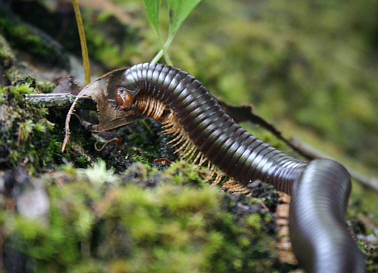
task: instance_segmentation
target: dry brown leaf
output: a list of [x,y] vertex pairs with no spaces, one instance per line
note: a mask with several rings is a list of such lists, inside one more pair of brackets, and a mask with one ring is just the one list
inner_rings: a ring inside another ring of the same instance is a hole
[[74,111],[75,106],[80,98],[88,97],[95,101],[97,105],[97,108],[99,123],[93,127],[95,132],[111,130],[134,122],[142,117],[136,110],[132,109],[125,111],[117,107],[109,100],[108,87],[108,80],[118,73],[122,72],[125,68],[112,71],[100,77],[83,88],[77,96],[72,104],[66,117],[65,128],[65,136],[62,147],[62,151],[64,151],[69,139],[70,130],[69,125],[71,117]]

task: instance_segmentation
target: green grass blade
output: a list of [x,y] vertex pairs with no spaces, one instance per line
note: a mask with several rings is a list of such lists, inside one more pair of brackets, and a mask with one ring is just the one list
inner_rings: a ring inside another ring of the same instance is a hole
[[[171,60],[168,54],[168,49],[173,39],[179,28],[183,22],[189,15],[193,10],[202,0],[167,0],[168,7],[169,11],[169,23],[168,36],[167,40],[163,46],[163,49],[159,51],[157,55],[153,58],[152,63],[157,63],[162,56],[168,65],[173,65]],[[157,32],[161,41],[159,25],[159,14],[160,6],[161,2],[152,0],[144,0],[148,17],[151,23]]]

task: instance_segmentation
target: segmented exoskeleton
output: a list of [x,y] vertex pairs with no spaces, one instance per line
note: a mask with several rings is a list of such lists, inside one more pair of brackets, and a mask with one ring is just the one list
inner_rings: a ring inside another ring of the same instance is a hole
[[[224,184],[241,192],[248,182],[258,179],[271,184],[280,191],[291,194],[292,198],[290,206],[290,235],[294,252],[301,265],[309,272],[364,272],[364,264],[362,255],[348,232],[344,217],[351,186],[349,173],[338,163],[328,159],[313,160],[309,163],[302,161],[283,153],[258,139],[239,126],[221,107],[204,86],[191,75],[179,69],[163,65],[146,63],[134,66],[110,79],[108,94],[110,99],[126,111],[132,108],[137,109],[146,117],[151,117],[162,122],[165,132],[173,136],[171,143],[186,158],[199,165],[208,162],[211,170],[211,176],[216,183],[222,179],[222,173],[235,179]],[[240,186],[235,185],[237,180]]]

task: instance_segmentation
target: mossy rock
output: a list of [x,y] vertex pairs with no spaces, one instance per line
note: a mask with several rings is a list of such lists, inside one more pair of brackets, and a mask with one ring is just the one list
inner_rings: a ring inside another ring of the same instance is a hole
[[0,32],[8,41],[11,47],[18,50],[19,52],[28,53],[30,58],[32,58],[33,62],[46,64],[64,68],[69,68],[69,60],[67,55],[63,52],[63,48],[47,34],[36,28],[23,22],[17,17],[12,12],[6,4],[0,4]]

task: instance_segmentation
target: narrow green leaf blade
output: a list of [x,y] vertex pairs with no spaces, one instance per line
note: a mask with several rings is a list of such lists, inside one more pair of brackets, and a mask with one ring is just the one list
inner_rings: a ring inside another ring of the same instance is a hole
[[174,36],[179,28],[183,22],[197,5],[202,1],[200,0],[167,0],[169,12],[170,19],[169,22],[169,38],[173,39]]
[[155,30],[159,37],[160,37],[159,18],[159,17],[161,2],[160,0],[144,0],[144,2],[146,9],[147,16],[151,24]]

